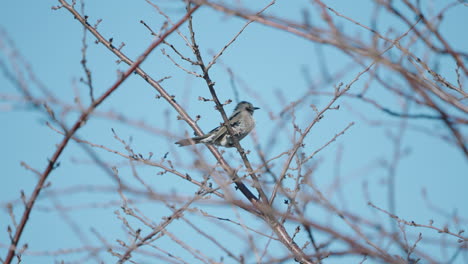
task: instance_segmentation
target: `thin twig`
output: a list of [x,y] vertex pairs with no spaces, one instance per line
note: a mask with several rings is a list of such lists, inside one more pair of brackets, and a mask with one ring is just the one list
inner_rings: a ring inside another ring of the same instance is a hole
[[[88,107],[80,116],[70,130],[66,131],[66,135],[58,146],[56,151],[50,159],[46,168],[42,174],[31,195],[28,201],[13,239],[9,248],[7,256],[4,262],[6,264],[10,264],[14,257],[17,246],[23,231],[28,221],[29,216],[38,197],[49,175],[56,166],[56,163],[73,135],[85,124],[90,114],[122,84],[135,70],[160,43],[168,36],[184,23],[193,12],[197,10],[199,6],[196,6],[185,15],[181,20],[158,39],[153,42],[139,57],[127,71],[105,92]],[[58,0],[67,10],[76,12],[73,7],[64,0]]]

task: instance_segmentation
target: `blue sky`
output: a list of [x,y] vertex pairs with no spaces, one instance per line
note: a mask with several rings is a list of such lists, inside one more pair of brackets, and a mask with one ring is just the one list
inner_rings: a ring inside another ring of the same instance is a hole
[[[319,83],[319,91],[332,92],[337,82],[349,83],[362,69],[357,64],[336,82],[327,83],[321,75],[318,51],[323,55],[327,69],[333,72],[348,65],[350,58],[333,48],[310,42],[288,33],[253,23],[246,29],[212,69],[211,74],[221,101],[234,98],[231,80],[224,65],[232,69],[240,80],[236,84],[243,100],[247,100],[262,108],[255,115],[257,122],[256,133],[263,149],[269,148],[267,138],[272,134],[278,134],[279,142],[269,150],[268,157],[272,157],[291,147],[293,131],[291,120],[278,130],[269,114],[276,115],[288,104],[302,97],[310,89],[303,73],[305,68],[313,81]],[[338,103],[341,109],[327,112],[305,140],[304,154],[309,155],[352,122],[356,124],[313,159],[319,165],[313,177],[317,184],[339,208],[355,211],[367,218],[379,217],[385,225],[391,220],[369,208],[362,187],[367,183],[372,203],[388,209],[386,180],[388,173],[385,164],[392,158],[394,146],[389,138],[398,133],[402,120],[392,117],[356,99],[342,98]],[[72,141],[61,158],[61,166],[50,175],[51,191],[62,191],[74,186],[108,187],[110,191],[92,191],[63,193],[55,197],[51,194],[39,199],[21,241],[28,242],[32,253],[87,245],[102,246],[92,230],[108,235],[109,242],[114,243],[116,238],[124,239],[125,235],[114,212],[120,208],[118,194],[114,191],[115,184],[105,172],[95,165],[82,147]],[[431,219],[439,226],[444,226],[450,217],[436,212],[427,206],[420,192],[425,189],[431,202],[449,214],[460,216],[465,230],[468,211],[465,194],[468,183],[468,164],[465,156],[456,148],[439,138],[420,132],[422,127],[425,131],[447,133],[439,121],[407,120],[409,126],[402,134],[402,147],[407,155],[399,161],[396,171],[396,206],[399,217],[425,224]],[[83,28],[65,9],[51,10],[59,1],[35,1],[18,0],[5,2],[0,12],[0,25],[21,55],[30,65],[36,77],[65,104],[73,104],[77,93],[85,105],[89,104],[88,89],[78,81],[85,74],[80,66]],[[125,148],[114,139],[111,128],[121,137],[132,142],[132,147],[139,153],[161,157],[166,153],[189,173],[191,168],[180,163],[193,160],[190,149],[177,148],[171,143],[191,132],[188,125],[176,119],[176,114],[163,99],[155,99],[156,91],[135,74],[129,78],[111,97],[98,108],[98,114],[113,111],[172,134],[166,136],[95,115],[78,134],[80,138],[125,152]],[[6,203],[13,201],[17,220],[23,211],[19,199],[21,189],[29,196],[38,178],[20,165],[21,161],[42,172],[62,137],[45,125],[47,117],[30,106],[17,101],[2,99],[0,103],[0,121],[3,125],[0,135],[3,182],[0,186],[0,256],[5,257],[8,235],[6,230],[11,221],[5,208]],[[98,18],[103,18],[98,29],[107,38],[113,38],[116,46],[125,41],[124,53],[135,59],[153,40],[147,29],[139,23],[141,19],[157,31],[164,19],[144,1],[86,1],[85,10],[93,25]],[[162,84],[188,111],[191,116],[202,115],[199,126],[207,132],[221,121],[211,102],[197,101],[198,96],[211,97],[203,81],[189,76],[174,65],[157,49],[141,67],[155,79],[172,76]],[[246,22],[242,20],[221,15],[204,6],[194,16],[194,25],[201,50],[207,61],[225,45]],[[102,45],[94,43],[94,37],[88,34],[88,64],[92,72],[96,95],[100,95],[117,80],[117,70],[127,70],[127,65],[116,63],[117,58]],[[468,34],[460,34],[468,23],[467,7],[460,5],[448,11],[440,30],[456,49],[466,50]],[[197,188],[168,175],[154,177],[157,170],[147,166],[138,166],[139,173],[162,193],[192,194]],[[373,5],[368,1],[326,1],[331,7],[369,26]],[[315,10],[308,1],[279,1],[268,9],[268,14],[296,19],[303,7]],[[314,104],[320,109],[326,105],[330,97],[312,95],[296,112],[299,127],[306,127],[314,113],[307,105]],[[401,101],[375,83],[368,92],[384,106],[401,111]],[[166,207],[143,199],[138,208],[149,213],[156,223],[170,212]],[[33,254],[24,256],[24,263],[50,263],[55,260],[80,260],[80,255],[38,256]],[[47,210],[58,204],[69,207],[68,216],[81,225],[84,233],[81,241],[57,210]],[[438,65],[441,74],[456,82],[453,62],[445,58],[431,58],[430,65]],[[390,28],[400,33],[407,30],[391,16],[384,14],[377,28],[385,33]],[[183,15],[179,1],[160,1],[161,5],[175,21]],[[15,96],[20,94],[16,87],[0,74],[0,95]],[[111,164],[125,164],[125,159],[99,149],[94,149],[102,160]],[[171,231],[184,234],[188,241],[197,242],[197,233],[178,222]],[[350,23],[335,17],[341,24],[344,31],[366,37],[369,33]],[[128,165],[121,165],[119,171],[131,186],[138,186]],[[190,52],[179,35],[173,34],[167,39],[186,54]],[[214,206],[205,206],[211,214],[234,215],[233,210]],[[360,91],[367,81],[367,75],[352,86],[351,92]],[[344,183],[340,192],[334,192],[331,187],[338,176]],[[8,49],[2,48],[0,60],[9,66]],[[252,139],[248,138],[241,142],[246,149],[255,150]],[[76,112],[66,116],[66,123],[71,126],[78,116]],[[248,5],[253,10],[260,10],[268,1]],[[161,240],[171,251],[180,252],[170,241]],[[246,245],[232,242],[232,249],[246,250]],[[403,81],[384,74],[388,81],[404,85]],[[116,261],[111,255],[101,254],[106,263]],[[226,156],[238,161],[234,150],[227,150]],[[251,221],[252,225],[269,232],[260,222]],[[433,1],[434,10],[438,9],[446,1]],[[325,223],[329,217],[323,212],[316,216]],[[32,94],[41,96],[37,86],[31,85]],[[385,126],[375,126],[368,120],[385,122]],[[251,154],[252,163],[259,163],[258,155]],[[313,15],[312,22],[322,24],[319,17]],[[335,219],[330,224],[346,229]],[[184,68],[199,70],[185,62]],[[420,113],[418,106],[411,105],[410,109]],[[226,107],[228,114],[232,111],[234,103]],[[329,263],[347,263],[331,258]],[[431,246],[421,245],[421,249],[432,250]],[[414,50],[418,54],[424,54],[424,50]],[[279,201],[275,206],[285,209]],[[202,223],[207,219],[193,218]],[[186,24],[180,30],[187,33]],[[282,168],[279,161],[274,168]]]

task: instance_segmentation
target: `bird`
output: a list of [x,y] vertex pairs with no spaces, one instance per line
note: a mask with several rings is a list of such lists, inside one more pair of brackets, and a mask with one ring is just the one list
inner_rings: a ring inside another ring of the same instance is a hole
[[[254,110],[261,109],[253,106],[250,102],[244,101],[240,101],[236,106],[233,112],[229,118],[229,122],[233,130],[235,135],[239,141],[241,140],[251,132],[255,126],[255,121],[253,117]],[[226,125],[222,125],[215,128],[206,134],[199,136],[185,139],[175,142],[179,147],[197,144],[201,143],[220,146],[225,147],[234,147],[234,141],[227,129]]]

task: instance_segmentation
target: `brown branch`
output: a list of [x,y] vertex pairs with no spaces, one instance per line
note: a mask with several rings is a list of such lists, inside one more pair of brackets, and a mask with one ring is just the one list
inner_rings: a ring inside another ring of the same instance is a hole
[[[139,75],[153,87],[157,90],[161,97],[165,99],[178,113],[180,115],[180,119],[185,121],[193,129],[197,135],[203,135],[203,133],[196,123],[179,104],[178,104],[173,95],[168,94],[166,90],[161,86],[159,82],[153,79],[144,71],[138,67],[134,71]],[[79,22],[83,24],[97,39],[97,41],[101,43],[117,56],[121,61],[126,63],[129,65],[133,65],[133,61],[131,60],[124,54],[120,50],[115,48],[109,41],[98,32],[96,28],[87,23],[86,19],[73,9],[69,9],[69,10]],[[217,149],[213,146],[208,146],[208,148],[218,161],[223,169],[229,174],[238,188],[248,200],[255,200],[257,199],[253,193],[241,182],[234,169],[229,166]]]
[[173,213],[169,216],[160,224],[156,227],[154,227],[152,231],[144,237],[139,239],[139,241],[128,247],[124,254],[120,258],[118,261],[118,264],[122,264],[131,258],[131,253],[138,248],[144,245],[156,235],[163,231],[169,224],[181,217],[184,211],[196,200],[200,198],[199,196],[194,196],[191,200],[187,202],[177,210],[173,209]]
[[[14,257],[17,246],[26,225],[35,202],[41,191],[49,175],[56,166],[57,161],[73,135],[77,132],[77,130],[85,124],[89,116],[93,111],[97,107],[117,89],[135,70],[158,45],[168,36],[184,23],[193,12],[197,10],[199,6],[195,6],[192,10],[185,15],[181,20],[158,39],[153,42],[121,77],[102,95],[91,104],[81,115],[70,130],[66,131],[66,135],[49,161],[47,166],[35,187],[26,205],[26,207],[12,241],[6,258],[4,262],[6,264],[10,264]],[[64,0],[59,0],[60,3],[68,10],[72,12],[76,12],[76,10]]]
[[463,61],[460,57],[452,48],[446,40],[441,35],[439,31],[435,28],[433,26],[425,17],[417,7],[416,7],[407,0],[403,0],[406,5],[417,15],[422,19],[422,21],[427,27],[436,37],[442,44],[447,52],[451,55],[456,62],[458,67],[459,67],[464,71],[465,75],[468,75],[468,70],[465,65]]
[[[254,188],[258,191],[260,197],[258,198],[254,197],[248,198],[257,209],[262,213],[263,219],[267,222],[271,229],[275,232],[279,239],[293,255],[296,260],[302,263],[313,263],[302,250],[294,241],[288,233],[285,228],[278,220],[275,215],[272,207],[269,203],[266,195],[262,188],[258,179],[250,163],[244,150],[237,139],[222,105],[218,98],[218,97],[214,88],[214,84],[211,79],[208,72],[209,68],[205,66],[199,49],[195,39],[195,34],[192,25],[192,21],[190,18],[189,23],[189,30],[191,34],[192,47],[199,65],[202,70],[204,79],[210,91],[212,98],[216,105],[216,108],[222,116],[223,120],[228,132],[233,139],[234,145],[240,154],[243,161],[254,184]],[[237,184],[243,185],[238,178],[233,178],[233,181]],[[272,4],[269,4],[258,13],[263,11]],[[234,174],[230,174],[232,175],[238,177]]]
[[368,205],[384,213],[399,223],[401,223],[408,226],[421,227],[435,230],[439,233],[445,233],[455,237],[458,238],[457,242],[459,243],[463,243],[468,242],[468,237],[460,235],[465,231],[461,230],[457,233],[456,233],[449,230],[448,227],[440,228],[433,226],[431,221],[430,225],[419,224],[413,221],[408,221],[401,218],[396,215],[381,208],[377,206],[370,202],[368,202]]
[[[229,119],[217,95],[214,87],[214,83],[211,79],[209,75],[209,68],[205,65],[199,49],[195,39],[195,34],[193,30],[192,24],[192,20],[190,18],[189,23],[189,30],[191,34],[192,48],[197,59],[199,65],[203,73],[203,77],[208,87],[212,97],[216,105],[216,109],[220,112],[228,132],[231,136],[233,140],[234,145],[240,154],[242,159],[248,170],[249,174],[253,180],[255,189],[259,192],[260,197],[258,198],[261,200],[266,201],[266,195],[260,185],[258,178],[256,176],[244,150],[240,144],[236,136],[234,131],[231,126]],[[255,201],[259,200],[255,197],[254,199],[250,199],[248,200]]]
[[[92,102],[94,102],[94,90],[91,71],[88,66],[87,63],[87,47],[88,49],[87,40],[87,32],[86,27],[83,27],[82,47],[81,52],[82,50],[82,55],[81,64],[86,76],[86,80],[85,80],[81,78],[80,80],[87,85],[89,89],[89,93],[91,101]],[[84,7],[85,5],[83,0],[81,3],[81,11],[84,15]]]

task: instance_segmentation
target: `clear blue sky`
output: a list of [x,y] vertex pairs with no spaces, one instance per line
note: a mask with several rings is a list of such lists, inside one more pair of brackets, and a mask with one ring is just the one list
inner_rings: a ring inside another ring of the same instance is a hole
[[[348,98],[339,101],[340,111],[329,111],[306,139],[306,156],[323,145],[351,122],[356,123],[348,132],[316,157],[320,165],[315,175],[317,184],[339,207],[354,211],[364,216],[380,217],[386,225],[390,219],[368,208],[362,189],[363,182],[367,182],[372,202],[384,208],[388,208],[385,180],[388,173],[384,162],[391,160],[394,149],[389,135],[397,133],[402,119],[393,118],[362,102]],[[271,135],[276,121],[270,119],[269,110],[275,115],[287,104],[302,97],[309,89],[302,70],[307,69],[313,81],[321,80],[317,51],[323,54],[328,69],[333,72],[349,63],[349,58],[333,48],[320,46],[292,35],[254,23],[250,25],[213,68],[211,73],[221,100],[234,99],[231,81],[223,65],[228,65],[248,87],[248,91],[238,82],[242,100],[247,100],[262,108],[256,114],[258,135]],[[456,214],[463,219],[461,228],[467,229],[468,207],[465,199],[468,182],[468,162],[460,151],[444,141],[420,131],[444,131],[438,121],[410,120],[402,138],[402,145],[407,154],[398,164],[396,174],[396,206],[398,215],[407,220],[427,224],[432,218],[438,226],[443,226],[449,218],[428,208],[420,192],[425,188],[432,203],[452,216]],[[17,0],[4,2],[0,11],[0,25],[21,55],[30,65],[36,77],[64,103],[72,104],[78,92],[85,104],[89,104],[87,88],[78,81],[84,75],[80,64],[83,28],[66,10],[51,10],[59,1],[36,1]],[[102,246],[91,229],[107,235],[108,242],[116,244],[115,238],[125,239],[120,222],[113,212],[120,209],[119,196],[113,191],[65,192],[56,197],[40,198],[20,243],[28,242],[31,255],[24,256],[24,263],[50,263],[61,260],[70,261],[79,259],[75,254],[55,256],[35,256],[34,252],[71,248],[85,245]],[[9,241],[6,227],[11,224],[5,205],[13,200],[17,221],[23,210],[19,201],[21,189],[29,196],[37,181],[36,175],[20,166],[22,161],[39,171],[43,170],[62,137],[44,125],[47,117],[33,108],[15,100],[0,100],[0,136],[2,175],[0,190],[0,256],[4,258]],[[190,150],[174,148],[172,142],[191,132],[189,127],[176,119],[176,113],[162,100],[155,99],[156,91],[136,75],[131,77],[99,108],[98,112],[114,111],[172,134],[170,138],[105,118],[93,117],[77,135],[81,138],[125,152],[124,148],[113,138],[111,127],[126,141],[132,136],[132,147],[144,155],[151,152],[158,158],[169,152],[172,159],[191,160]],[[115,46],[125,41],[124,53],[134,59],[152,42],[152,37],[140,23],[142,19],[158,31],[164,19],[144,1],[102,0],[86,2],[85,8],[91,24],[100,19],[99,31],[109,38],[113,37]],[[156,50],[141,67],[156,79],[172,76],[162,84],[193,116],[202,115],[199,125],[206,131],[219,124],[220,117],[211,104],[197,100],[198,96],[211,97],[205,83],[188,76]],[[60,160],[61,166],[49,176],[50,191],[63,191],[73,186],[115,187],[114,183],[104,171],[90,163],[91,159],[77,143],[70,143]],[[203,7],[193,17],[201,50],[207,61],[237,33],[246,21],[221,15]],[[94,44],[94,38],[88,34],[88,63],[92,71],[96,96],[108,89],[117,80],[117,69],[125,70],[128,66],[114,62],[118,59],[101,45]],[[448,11],[440,30],[456,49],[467,51],[468,35],[463,33],[468,22],[467,7],[459,6]],[[369,26],[373,6],[370,1],[326,1],[331,7]],[[152,179],[156,173],[154,168],[139,167],[139,172],[161,192],[194,193],[194,187],[167,176]],[[313,9],[308,1],[279,1],[268,10],[269,14],[295,19],[304,6]],[[401,111],[400,102],[376,83],[369,92],[384,106]],[[271,149],[267,157],[272,157],[290,147],[292,128],[290,122],[279,135],[284,140]],[[71,207],[67,215],[82,226],[83,238],[76,235],[60,214],[52,208],[56,205]],[[170,213],[164,206],[144,201],[138,207],[145,211],[154,211],[155,222]],[[175,21],[183,15],[179,1],[161,1],[161,5]],[[0,73],[0,96],[15,96],[21,93]],[[391,27],[400,33],[407,30],[387,15],[377,27],[384,31]],[[438,69],[456,83],[453,63],[442,58]],[[304,106],[297,114],[297,123],[305,128],[314,113]],[[104,162],[123,163],[123,158],[100,150],[95,150]],[[341,19],[343,30],[367,36],[367,32]],[[182,225],[171,232],[183,232],[188,240],[197,241],[197,234]],[[304,105],[315,104],[320,108],[328,102],[327,97],[310,97]],[[362,69],[357,66],[339,80],[347,84]],[[332,188],[338,170],[344,185],[340,193],[334,192]],[[174,34],[168,40],[188,54],[181,38]],[[8,48],[0,47],[0,60],[9,66]],[[120,173],[129,177],[128,182],[136,185],[127,166],[121,166]],[[359,91],[366,82],[366,77],[354,84],[351,91]],[[259,1],[249,7],[257,11],[269,1]],[[254,150],[252,139],[246,138],[242,144],[248,149]],[[333,91],[334,82],[320,86],[321,91]],[[212,214],[225,215],[225,211],[216,207],[210,208]],[[115,262],[115,257],[101,253],[106,263]],[[72,124],[78,116],[74,113],[67,116],[68,125]],[[368,120],[386,122],[387,126],[373,126]],[[266,149],[267,137],[261,137],[260,144]],[[34,95],[40,95],[38,87],[31,85]],[[336,167],[337,153],[342,153],[338,168]],[[233,248],[245,249],[245,245],[232,244]],[[313,23],[321,23],[319,17],[312,17]],[[434,1],[435,8],[446,1]],[[285,101],[278,101],[278,90]],[[256,155],[251,155],[254,163],[259,161]],[[229,113],[234,108],[232,104],[226,107]],[[333,258],[330,263],[345,263]],[[192,66],[184,64],[190,70],[199,70]],[[1,42],[7,42],[3,33]],[[235,150],[228,150],[231,156]]]

